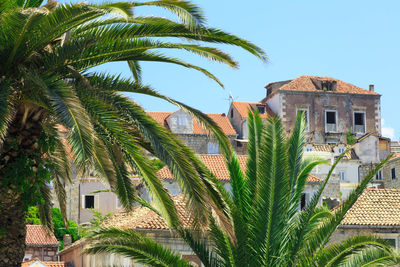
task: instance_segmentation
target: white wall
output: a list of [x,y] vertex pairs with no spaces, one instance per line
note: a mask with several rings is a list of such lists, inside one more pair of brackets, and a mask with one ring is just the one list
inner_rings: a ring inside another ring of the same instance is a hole
[[282,110],[281,99],[280,93],[278,92],[272,97],[267,100],[267,103],[269,107],[274,113],[278,115],[278,117],[281,117],[282,114],[281,113]]

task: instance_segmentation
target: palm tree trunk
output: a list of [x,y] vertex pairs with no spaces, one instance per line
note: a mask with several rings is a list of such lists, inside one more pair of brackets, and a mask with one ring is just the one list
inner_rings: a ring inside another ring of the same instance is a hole
[[0,189],[0,262],[0,266],[20,266],[25,253],[25,239],[26,233],[24,204],[22,201],[13,190],[2,187]]
[[39,142],[42,135],[42,115],[40,109],[34,106],[30,106],[24,105],[18,110],[9,126],[4,142],[0,144],[0,266],[20,266],[24,256],[25,250],[25,238],[26,234],[25,215],[28,206],[33,204],[37,201],[35,191],[38,175],[37,176],[38,165],[42,157]]

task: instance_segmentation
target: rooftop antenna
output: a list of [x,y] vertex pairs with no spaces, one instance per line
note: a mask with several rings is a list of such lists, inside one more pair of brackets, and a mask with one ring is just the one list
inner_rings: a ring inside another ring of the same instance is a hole
[[231,105],[233,101],[237,100],[238,98],[239,97],[234,98],[236,97],[233,97],[231,90],[229,93],[229,97],[226,99],[224,99],[229,101],[229,105]]

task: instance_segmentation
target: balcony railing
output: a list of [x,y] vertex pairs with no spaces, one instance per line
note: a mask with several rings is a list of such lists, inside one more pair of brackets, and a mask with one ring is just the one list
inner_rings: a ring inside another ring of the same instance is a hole
[[337,127],[336,124],[333,124],[327,123],[325,127],[326,132],[335,132],[337,131]]
[[363,125],[355,125],[354,128],[355,133],[365,133],[365,126]]

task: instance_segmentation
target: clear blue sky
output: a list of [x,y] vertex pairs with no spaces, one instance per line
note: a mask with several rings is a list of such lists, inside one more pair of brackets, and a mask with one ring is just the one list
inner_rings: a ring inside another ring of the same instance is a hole
[[[264,86],[270,82],[291,79],[303,74],[334,77],[367,89],[369,84],[375,84],[375,90],[382,95],[381,102],[385,131],[395,128],[395,137],[400,138],[399,101],[400,49],[400,1],[363,1],[359,0],[347,1],[342,0],[330,1],[305,0],[299,1],[271,1],[197,0],[193,2],[203,7],[209,26],[220,28],[253,42],[265,50],[270,60],[267,64],[263,64],[255,57],[237,48],[219,46],[233,55],[240,64],[240,70],[233,70],[226,66],[210,62],[186,54],[182,55],[188,62],[199,64],[215,74],[225,84],[225,89],[221,89],[216,83],[195,71],[167,64],[143,64],[144,82],[165,94],[195,107],[205,112],[227,112],[229,91],[239,101],[260,101],[265,95]],[[161,111],[169,111],[177,109],[165,103],[148,98],[132,96],[148,110]],[[109,71],[129,75],[128,67],[123,63],[102,68]],[[137,12],[143,14],[159,14],[157,9],[141,9]]]

